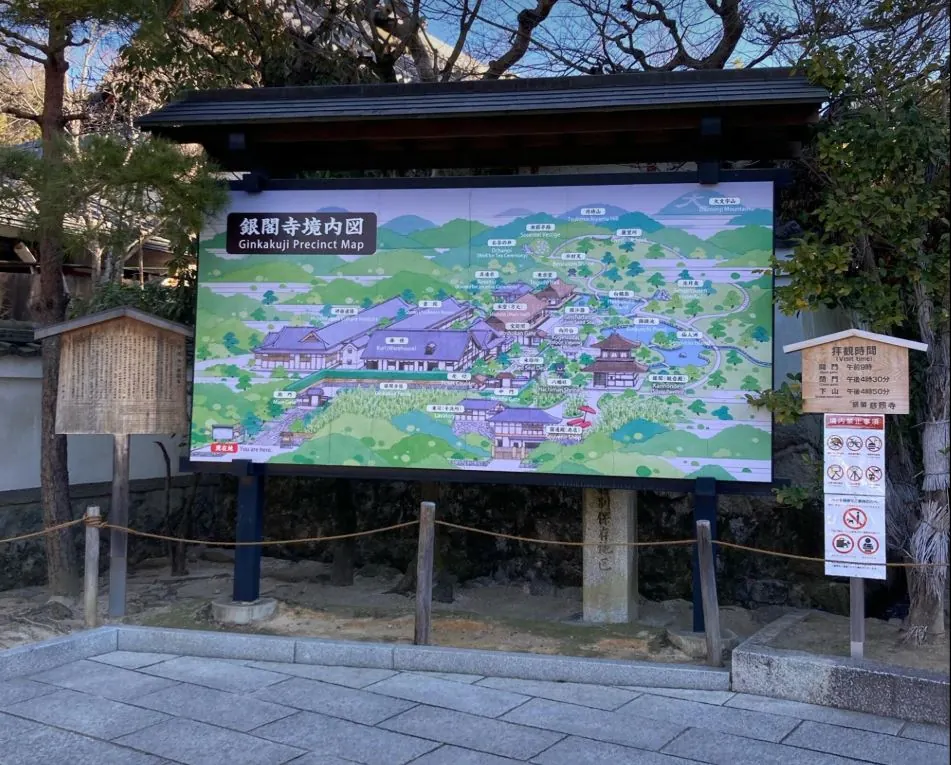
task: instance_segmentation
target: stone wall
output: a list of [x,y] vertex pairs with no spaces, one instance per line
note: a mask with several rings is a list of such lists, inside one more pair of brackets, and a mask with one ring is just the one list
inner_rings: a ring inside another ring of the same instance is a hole
[[[43,538],[0,544],[0,590],[23,586],[44,584],[46,580],[46,560]],[[130,481],[130,527],[152,532],[164,532],[166,523],[166,494],[162,478]],[[39,490],[0,491],[0,539],[36,531],[43,526]],[[204,476],[199,479],[194,508],[194,533],[203,539],[225,534],[224,538],[233,538],[228,519],[222,518],[214,511],[218,504],[220,481],[216,476]],[[102,515],[107,516],[111,502],[111,483],[94,483],[70,487],[73,518],[81,517],[89,505],[99,505]],[[162,543],[140,539],[129,539],[130,566],[146,557],[163,554]],[[179,510],[192,490],[193,476],[177,476],[172,479],[170,501],[173,514]],[[101,547],[101,563],[104,568],[108,565],[109,534],[103,533]],[[78,527],[70,530],[82,560],[83,528]]]

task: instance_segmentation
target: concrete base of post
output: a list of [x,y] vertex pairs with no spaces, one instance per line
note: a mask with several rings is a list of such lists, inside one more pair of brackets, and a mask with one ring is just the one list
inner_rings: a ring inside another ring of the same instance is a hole
[[583,621],[595,623],[626,623],[637,620],[637,602],[638,588],[636,548],[623,545],[636,541],[636,495],[633,491],[621,490],[585,489],[583,495],[583,530],[585,545],[583,555]]
[[243,625],[265,620],[274,615],[277,607],[277,601],[272,598],[262,598],[252,602],[238,602],[231,600],[218,600],[212,602],[212,616],[215,621],[226,624]]

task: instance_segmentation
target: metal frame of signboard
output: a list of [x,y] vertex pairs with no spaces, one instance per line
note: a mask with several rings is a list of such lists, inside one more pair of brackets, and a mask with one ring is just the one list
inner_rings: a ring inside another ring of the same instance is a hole
[[[696,492],[699,479],[683,479],[493,471],[444,470],[424,468],[355,467],[338,465],[305,465],[290,463],[251,463],[247,461],[219,462],[193,461],[186,457],[180,460],[180,471],[239,475],[314,477],[393,481],[479,483],[682,492]],[[253,194],[265,191],[317,191],[340,190],[471,188],[523,188],[560,186],[611,185],[701,184],[699,171],[688,172],[616,173],[565,175],[461,176],[457,177],[411,178],[272,179],[258,173],[250,173],[228,184],[231,190]],[[773,182],[775,188],[789,182],[789,171],[781,169],[719,171],[716,182]],[[714,494],[747,495],[767,495],[780,484],[773,475],[775,465],[771,459],[771,482],[715,480]],[[769,317],[772,342],[772,370],[775,374],[775,314],[772,310]],[[775,422],[771,422],[770,444]],[[776,278],[771,274],[773,290]],[[191,368],[194,376],[194,354]]]

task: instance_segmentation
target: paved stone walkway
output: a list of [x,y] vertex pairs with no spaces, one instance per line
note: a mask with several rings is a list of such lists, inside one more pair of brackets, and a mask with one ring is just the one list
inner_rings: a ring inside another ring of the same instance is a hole
[[612,687],[458,675],[212,659],[119,651],[72,663],[31,676],[0,683],[0,762],[4,765],[317,765],[403,765],[500,765],[530,762],[540,765],[689,765],[699,763],[722,765],[948,765],[948,729],[874,716],[727,692]]

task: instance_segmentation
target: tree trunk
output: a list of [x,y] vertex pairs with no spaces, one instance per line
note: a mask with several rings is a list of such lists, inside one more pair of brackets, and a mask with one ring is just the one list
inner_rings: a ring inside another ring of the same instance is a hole
[[947,568],[941,565],[948,563],[949,501],[949,401],[951,397],[948,384],[951,337],[947,321],[947,305],[937,307],[942,315],[936,317],[933,300],[921,283],[914,284],[914,301],[922,340],[928,344],[927,361],[923,382],[924,396],[923,408],[924,420],[921,424],[923,472],[919,520],[910,541],[910,558],[914,563],[932,564],[929,568],[909,569],[909,592],[911,603],[909,615],[909,640],[919,644],[929,637],[945,634],[943,601],[948,575]]
[[[66,190],[57,187],[63,175],[57,168],[63,164],[63,147],[65,136],[64,108],[67,65],[65,52],[69,29],[59,22],[51,21],[48,29],[47,56],[44,68],[44,87],[41,132],[45,176],[38,190],[37,198],[40,286],[35,313],[42,326],[56,323],[65,319],[66,301],[63,279],[63,230]],[[71,520],[66,436],[55,433],[55,416],[59,374],[59,340],[45,339],[42,345],[41,487],[44,524],[48,526]],[[45,536],[49,587],[52,595],[78,596],[80,583],[78,561],[71,529]]]

